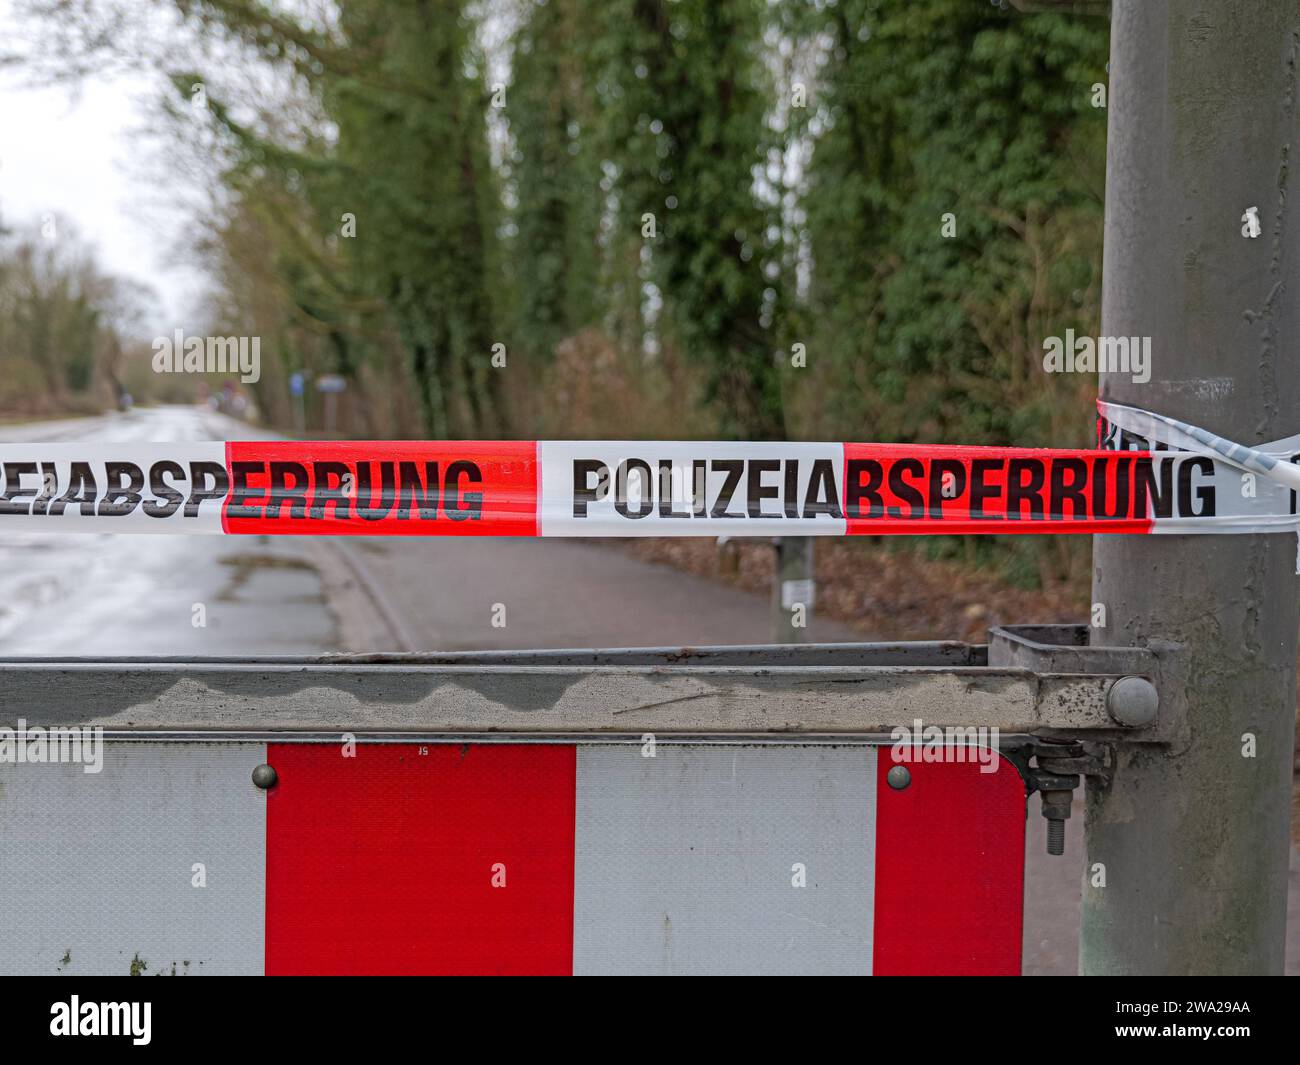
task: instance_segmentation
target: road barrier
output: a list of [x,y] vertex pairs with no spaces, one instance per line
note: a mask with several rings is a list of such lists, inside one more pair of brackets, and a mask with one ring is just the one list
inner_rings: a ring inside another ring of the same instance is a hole
[[[219,659],[0,659],[0,682],[22,731],[0,732],[0,894],[17,913],[54,908],[58,921],[10,921],[0,933],[0,970],[14,973],[168,971],[199,973],[619,972],[628,973],[1019,973],[1027,796],[1040,790],[1055,852],[1081,774],[1105,775],[1107,763],[1080,742],[1161,742],[1173,726],[1156,715],[1160,657],[1149,651],[1087,648],[1069,626],[1063,630],[996,631],[989,646],[949,642]],[[75,730],[77,757],[60,757],[54,736]]]
[[58,920],[11,921],[0,935],[0,971],[52,975],[65,954],[74,971],[196,974],[602,974],[789,973],[822,974],[1017,974],[1020,970],[1025,786],[1011,762],[988,774],[975,761],[912,764],[905,788],[890,786],[888,747],[860,744],[576,743],[345,741],[336,736],[266,742],[108,742],[102,775],[59,764],[8,776],[0,848],[0,895],[16,914],[57,910]]
[[[1085,778],[1107,787],[1123,745],[1186,746],[1188,664],[1179,645],[1091,647],[1086,627],[996,628],[987,646],[949,643],[227,659],[0,659],[0,683],[22,731],[0,732],[0,893],[17,913],[53,906],[60,922],[12,922],[0,936],[0,969],[39,973],[73,957],[82,971],[292,972],[1011,973],[1020,971],[1025,800],[1039,791],[1050,853],[1061,854],[1074,791]],[[1295,532],[1300,436],[1251,450],[1149,412],[1102,404],[1095,451],[860,444],[637,442],[278,442],[159,445],[0,445],[0,528],[159,532],[597,536],[1044,532]],[[101,730],[100,762],[50,757],[52,731]]]

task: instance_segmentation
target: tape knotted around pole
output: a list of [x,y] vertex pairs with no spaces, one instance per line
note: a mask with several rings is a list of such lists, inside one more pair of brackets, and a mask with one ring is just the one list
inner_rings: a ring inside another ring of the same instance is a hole
[[[1297,537],[1296,573],[1300,576],[1300,519],[1297,515],[1296,496],[1300,488],[1300,434],[1254,447],[1238,443],[1186,422],[1148,410],[1098,399],[1099,423],[1099,438],[1135,440],[1145,451],[1159,445],[1208,458],[1216,464],[1216,471],[1226,466],[1251,476],[1259,475],[1289,491],[1289,526]],[[1259,528],[1240,523],[1232,528],[1236,532],[1277,532],[1276,524],[1261,517]],[[1242,498],[1247,481],[1243,479]]]

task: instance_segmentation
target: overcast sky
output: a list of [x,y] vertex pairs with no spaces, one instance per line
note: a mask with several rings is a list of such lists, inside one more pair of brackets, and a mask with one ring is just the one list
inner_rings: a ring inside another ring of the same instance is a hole
[[[112,274],[129,277],[153,287],[158,296],[145,309],[147,327],[159,334],[169,334],[176,328],[198,329],[202,323],[196,320],[203,279],[175,254],[185,238],[185,218],[177,203],[177,189],[166,187],[165,169],[153,148],[144,148],[136,134],[145,129],[149,112],[144,101],[158,90],[145,75],[88,81],[77,89],[28,87],[22,71],[0,71],[0,220],[10,229],[37,223],[49,212],[72,221],[83,237],[96,244],[102,266]],[[0,0],[0,32],[8,36],[14,26],[11,0]]]

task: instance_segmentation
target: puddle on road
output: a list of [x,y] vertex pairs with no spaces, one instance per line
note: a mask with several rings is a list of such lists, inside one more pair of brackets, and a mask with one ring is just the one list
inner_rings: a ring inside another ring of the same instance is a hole
[[390,544],[378,539],[369,539],[365,537],[356,537],[351,545],[356,549],[366,553],[378,556],[388,556],[391,552]]
[[[0,652],[10,654],[179,655],[311,654],[340,649],[340,622],[326,594],[328,572],[296,538],[257,536],[238,540],[170,534],[143,537],[110,534],[27,532],[14,528],[0,538]],[[189,408],[165,408],[154,411],[0,430],[2,438],[79,440],[128,445],[139,441],[217,440],[248,427]]]
[[[93,563],[84,563],[75,568],[33,565],[27,560],[23,560],[28,574],[4,590],[4,601],[0,606],[0,638],[4,638],[17,628],[34,612],[54,606],[60,603],[74,600],[78,590],[84,586],[88,574],[93,568]],[[22,550],[28,553],[31,549],[30,545],[23,545]]]
[[[310,574],[314,584],[319,584],[320,575],[316,567],[305,559],[292,556],[251,554],[240,554],[220,557],[218,563],[233,570],[215,597],[218,601],[237,602],[241,600],[241,593],[260,572],[290,572],[295,571]],[[313,601],[325,602],[323,596],[315,595]]]
[[315,650],[332,651],[340,649],[341,624],[327,594],[325,576],[313,560],[292,552],[289,543],[268,543],[260,539],[254,550],[221,555],[215,559],[223,574],[221,584],[212,601],[251,610],[258,623],[265,624],[273,619],[275,629],[294,633],[316,645]]

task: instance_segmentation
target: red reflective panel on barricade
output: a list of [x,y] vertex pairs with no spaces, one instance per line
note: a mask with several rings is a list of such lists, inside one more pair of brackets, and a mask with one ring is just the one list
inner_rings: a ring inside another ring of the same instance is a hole
[[346,758],[342,745],[270,744],[267,755],[280,780],[267,800],[266,973],[368,973],[565,974],[571,970],[572,946],[575,748],[568,745],[451,745],[361,744]]
[[999,756],[996,772],[984,773],[976,762],[906,762],[912,777],[909,787],[897,791],[886,782],[891,762],[890,747],[880,748],[876,861],[874,972],[878,975],[1020,975],[1022,946],[1025,820],[1025,787],[1013,764]]

